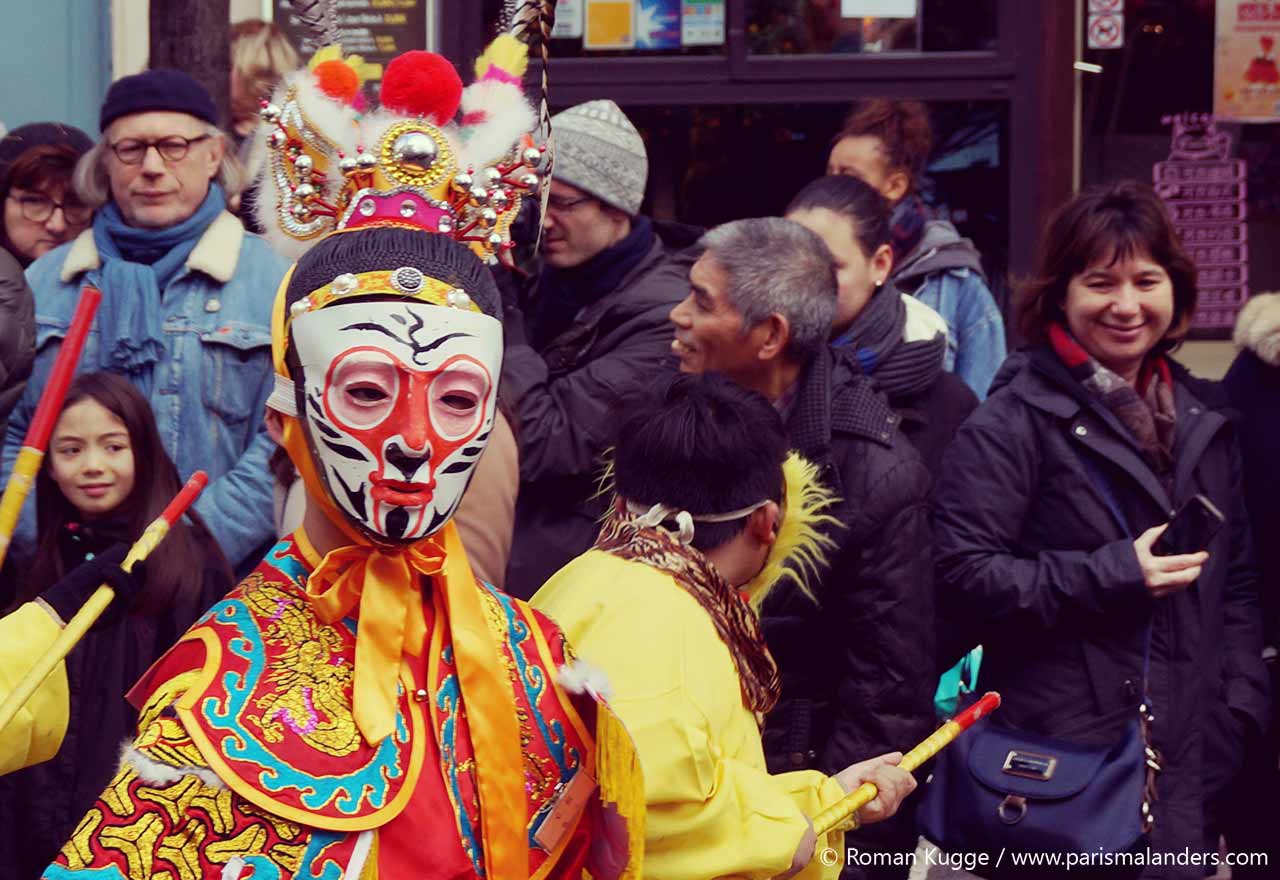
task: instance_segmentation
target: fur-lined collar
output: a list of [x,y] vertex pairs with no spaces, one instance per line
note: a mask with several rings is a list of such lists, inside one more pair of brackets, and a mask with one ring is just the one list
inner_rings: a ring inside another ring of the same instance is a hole
[[[230,281],[234,275],[245,233],[242,223],[231,213],[224,211],[208,227],[184,264],[189,270],[202,272],[223,285]],[[64,283],[70,282],[83,273],[102,267],[101,259],[93,237],[93,228],[87,228],[76,238],[67,254],[60,272],[60,278]]]
[[1273,366],[1280,366],[1280,292],[1258,294],[1248,300],[1238,317],[1233,337],[1236,347],[1251,349],[1263,361]]

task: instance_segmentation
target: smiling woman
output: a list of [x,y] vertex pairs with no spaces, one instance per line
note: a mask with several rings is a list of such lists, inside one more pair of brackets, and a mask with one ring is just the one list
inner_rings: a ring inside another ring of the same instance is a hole
[[[1134,805],[1115,827],[1134,841],[1147,832],[1152,852],[1179,852],[1188,841],[1217,840],[1216,814],[1252,740],[1262,732],[1268,709],[1256,576],[1251,557],[1234,429],[1217,385],[1196,379],[1166,356],[1183,338],[1196,304],[1195,271],[1158,197],[1149,186],[1127,181],[1084,191],[1057,211],[1047,226],[1035,277],[1021,291],[1020,318],[1031,348],[1008,357],[985,401],[961,427],[946,454],[935,492],[936,565],[940,606],[954,627],[984,646],[983,685],[1002,692],[1002,720],[1023,735],[1063,748],[1109,749],[1108,768],[1125,769],[1119,746],[1130,743],[1138,756],[1125,797]],[[1228,528],[1199,531],[1189,552],[1168,552],[1156,543],[1175,511],[1201,496],[1226,513]],[[1023,822],[1005,838],[1010,850],[1039,851],[1054,845]],[[952,851],[975,851],[974,839],[933,841]],[[1152,808],[1157,822],[1144,832],[1141,808]],[[1156,721],[1139,723],[1139,703]],[[1193,868],[1169,877],[1200,878]],[[1143,768],[1143,749],[1155,757]]]
[[1084,192],[1060,211],[1047,231],[1038,276],[1022,290],[1018,305],[1020,328],[1028,341],[1045,342],[1051,326],[1065,325],[1088,354],[1132,384],[1148,354],[1163,354],[1178,346],[1187,332],[1196,303],[1196,272],[1160,200],[1148,186],[1128,181]]

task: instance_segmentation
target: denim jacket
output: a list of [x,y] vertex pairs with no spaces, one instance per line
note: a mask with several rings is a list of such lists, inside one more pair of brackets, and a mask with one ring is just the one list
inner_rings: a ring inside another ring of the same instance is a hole
[[[237,566],[275,535],[272,520],[272,480],[266,464],[274,445],[267,435],[263,419],[265,401],[272,387],[271,314],[275,292],[289,265],[260,238],[246,233],[235,216],[225,212],[208,227],[183,267],[162,291],[162,323],[167,355],[129,378],[148,391],[160,435],[183,480],[200,468],[208,472],[211,481],[195,505],[232,565]],[[82,286],[100,284],[100,259],[90,230],[31,264],[26,274],[36,302],[36,355],[30,381],[8,423],[3,452],[3,479],[8,478],[78,301]],[[76,372],[106,369],[96,325],[89,334]],[[34,504],[27,504],[13,540],[25,555],[35,549]]]
[[985,399],[993,379],[1007,354],[1004,323],[1000,310],[980,274],[972,269],[961,267],[946,270],[929,276],[916,291],[916,297],[941,315],[949,328],[948,341],[944,369],[957,375],[973,390],[980,400]]

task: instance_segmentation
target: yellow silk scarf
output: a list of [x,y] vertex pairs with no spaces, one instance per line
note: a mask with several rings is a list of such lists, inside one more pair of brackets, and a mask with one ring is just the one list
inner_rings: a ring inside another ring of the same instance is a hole
[[523,759],[515,700],[497,636],[486,621],[482,598],[455,526],[451,521],[437,534],[402,549],[389,550],[362,543],[329,551],[307,580],[307,593],[321,619],[331,623],[345,618],[358,606],[353,705],[354,720],[368,743],[375,744],[393,731],[398,701],[396,686],[402,652],[419,657],[426,644],[422,593],[418,585],[418,575],[432,579],[438,610],[436,625],[447,626],[475,758],[485,859],[489,877],[525,877],[528,865]]

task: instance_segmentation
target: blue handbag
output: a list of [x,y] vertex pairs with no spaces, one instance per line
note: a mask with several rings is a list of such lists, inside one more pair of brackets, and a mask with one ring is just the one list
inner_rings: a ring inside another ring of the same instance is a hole
[[[940,754],[925,791],[917,817],[923,836],[947,852],[988,855],[985,865],[994,866],[1000,853],[1003,873],[1026,871],[1010,865],[1009,852],[1101,855],[1131,852],[1145,847],[1152,820],[1152,798],[1159,757],[1149,747],[1146,736],[1149,715],[1143,711],[1127,725],[1123,736],[1110,746],[1089,746],[1000,726],[996,717],[981,720]],[[979,868],[986,877],[1002,873]]]

